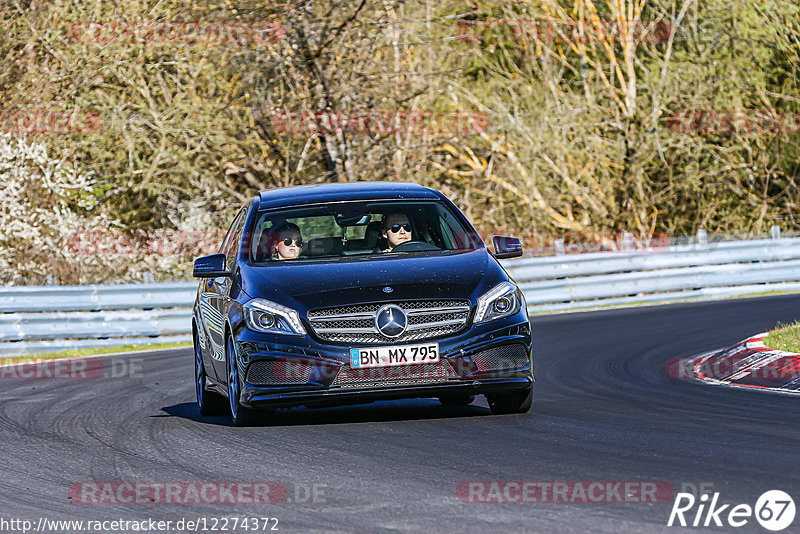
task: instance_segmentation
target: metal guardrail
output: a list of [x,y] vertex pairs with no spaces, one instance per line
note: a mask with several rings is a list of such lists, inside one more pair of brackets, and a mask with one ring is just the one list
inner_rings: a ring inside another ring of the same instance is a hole
[[190,306],[197,288],[197,282],[180,282],[174,283],[105,285],[81,286],[25,286],[0,288],[0,313],[9,312],[35,312],[117,310],[167,308]]
[[191,312],[187,309],[160,310],[81,312],[25,313],[0,314],[0,342],[51,339],[93,338],[178,335],[187,333],[186,322],[191,320]]
[[0,356],[12,356],[81,348],[191,341],[191,308],[197,289],[197,282],[132,284],[85,286],[58,286],[6,287],[0,288]]
[[[800,291],[800,238],[776,238],[759,240],[705,243],[623,252],[601,252],[503,261],[503,265],[523,289],[531,313],[639,303],[716,298],[775,291]],[[0,287],[0,355],[6,356],[55,351],[76,348],[190,340],[191,308],[198,283],[193,282],[88,286]]]
[[631,252],[605,252],[526,259],[505,262],[505,267],[523,289],[530,312],[556,311],[612,305],[736,296],[763,292],[800,290],[800,238],[779,238],[748,241],[737,241],[675,246]]

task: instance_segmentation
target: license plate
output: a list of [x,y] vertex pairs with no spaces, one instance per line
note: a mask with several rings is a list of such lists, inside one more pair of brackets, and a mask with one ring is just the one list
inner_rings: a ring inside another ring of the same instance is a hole
[[434,363],[439,361],[438,343],[430,343],[417,345],[399,346],[350,349],[350,368],[365,368],[398,366],[425,363]]

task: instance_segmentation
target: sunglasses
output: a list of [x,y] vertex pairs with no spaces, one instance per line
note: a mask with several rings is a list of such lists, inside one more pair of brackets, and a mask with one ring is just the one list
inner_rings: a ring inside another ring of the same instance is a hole
[[292,242],[294,242],[298,247],[302,247],[303,243],[303,242],[302,238],[294,239],[290,237],[287,237],[282,240],[282,243],[286,246],[291,246]]
[[399,233],[401,226],[406,232],[410,232],[412,227],[410,223],[407,223],[403,224],[395,224],[387,229],[393,233]]

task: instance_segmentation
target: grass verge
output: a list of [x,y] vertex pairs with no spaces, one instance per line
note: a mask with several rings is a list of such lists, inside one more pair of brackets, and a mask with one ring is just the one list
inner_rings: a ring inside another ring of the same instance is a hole
[[763,341],[766,346],[773,349],[796,353],[800,353],[800,320],[789,324],[778,324],[776,329],[772,331],[765,337]]

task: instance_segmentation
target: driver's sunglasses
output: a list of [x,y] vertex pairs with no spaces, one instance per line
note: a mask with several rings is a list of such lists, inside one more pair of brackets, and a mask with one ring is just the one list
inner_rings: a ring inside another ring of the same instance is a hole
[[301,247],[303,246],[303,242],[302,238],[294,239],[290,237],[285,237],[282,241],[285,246],[291,246],[292,242],[296,243],[296,246]]
[[407,223],[403,224],[396,224],[392,225],[389,229],[392,233],[399,233],[401,226],[406,232],[410,232],[412,227],[410,223]]

